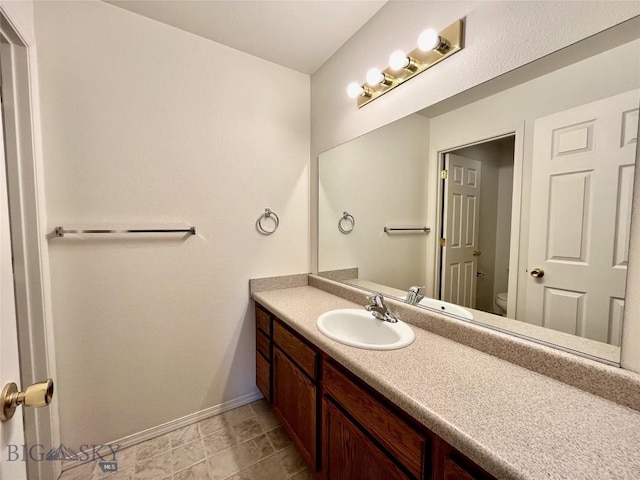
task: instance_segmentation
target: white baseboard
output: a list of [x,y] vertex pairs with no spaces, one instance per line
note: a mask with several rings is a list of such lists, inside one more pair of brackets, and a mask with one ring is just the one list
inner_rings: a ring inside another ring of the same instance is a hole
[[[257,391],[221,404],[213,406],[208,408],[145,430],[105,444],[108,445],[119,446],[119,450],[124,449],[162,435],[198,422],[250,403],[264,397],[259,391]],[[61,469],[65,471],[88,462],[78,462],[66,462]]]

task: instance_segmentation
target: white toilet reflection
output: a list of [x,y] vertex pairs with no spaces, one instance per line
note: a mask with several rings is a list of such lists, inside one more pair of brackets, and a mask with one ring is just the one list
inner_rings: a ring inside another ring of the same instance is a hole
[[495,303],[499,310],[495,313],[501,314],[500,315],[504,316],[506,315],[508,300],[508,292],[501,292],[503,293],[498,293],[495,298]]

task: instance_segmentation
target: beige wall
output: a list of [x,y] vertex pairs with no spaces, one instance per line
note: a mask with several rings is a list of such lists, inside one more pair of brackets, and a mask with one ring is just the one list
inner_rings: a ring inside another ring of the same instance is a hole
[[[426,226],[429,120],[417,113],[322,154],[320,160],[320,260],[319,267],[321,271],[359,267],[359,278],[407,291],[412,285],[426,285],[426,234],[386,234],[383,230],[385,226]],[[347,235],[340,233],[336,224],[345,210],[355,217],[356,223],[353,232]]]
[[[255,392],[254,317],[248,294],[248,278],[305,272],[309,264],[309,77],[101,2],[36,2],[35,17],[41,92],[43,145],[49,231],[59,224],[68,228],[169,226],[196,225],[199,235],[185,239],[175,235],[50,238],[49,244],[57,367],[57,393],[63,442],[75,449],[79,444],[108,442]],[[281,225],[277,233],[266,238],[255,231],[255,220],[267,206],[280,215]]]
[[[311,77],[311,105],[311,149],[312,255],[316,251],[317,181],[317,157],[320,153],[404,116],[434,104],[488,80],[640,14],[640,3],[618,1],[570,2],[501,2],[488,1],[484,2],[389,2]],[[346,85],[352,81],[363,81],[365,73],[372,66],[385,67],[390,52],[397,48],[413,49],[420,30],[428,26],[440,29],[463,16],[466,24],[465,49],[430,70],[361,109],[356,109],[354,101],[345,95]],[[636,301],[628,307],[628,318],[632,318],[630,311],[635,311],[635,318],[640,318],[640,301],[632,294]],[[640,235],[632,238],[632,250],[640,250]],[[640,355],[636,341],[635,345],[636,371]],[[318,266],[312,256],[312,270]]]

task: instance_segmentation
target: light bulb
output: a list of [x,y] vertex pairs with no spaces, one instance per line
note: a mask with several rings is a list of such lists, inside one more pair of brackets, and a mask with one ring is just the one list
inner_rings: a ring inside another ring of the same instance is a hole
[[400,70],[405,68],[409,66],[411,62],[407,55],[401,50],[395,50],[391,55],[389,59],[389,64],[392,70]]
[[347,93],[350,98],[356,98],[362,95],[363,93],[363,87],[359,84],[356,82],[351,82],[347,87]]
[[436,31],[432,29],[427,29],[422,32],[418,38],[418,48],[423,51],[427,51],[435,49],[442,43],[440,37]]
[[384,82],[385,78],[381,71],[376,68],[371,68],[366,75],[366,81],[368,85],[373,87],[383,82]]

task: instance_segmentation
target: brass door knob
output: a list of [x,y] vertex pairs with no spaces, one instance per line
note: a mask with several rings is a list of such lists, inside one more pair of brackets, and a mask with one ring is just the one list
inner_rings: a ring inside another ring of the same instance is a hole
[[531,270],[530,275],[535,278],[542,278],[544,275],[545,274],[543,269],[541,268],[535,268]]
[[478,250],[474,251],[473,252],[473,256],[478,257],[476,256],[480,256],[482,252],[480,251],[476,251]]
[[20,392],[16,384],[12,382],[5,385],[0,394],[0,402],[1,406],[0,413],[0,421],[5,422],[12,418],[18,405],[24,405],[27,407],[41,407],[49,405],[52,399],[54,388],[53,379],[48,379],[29,386],[24,392]]

